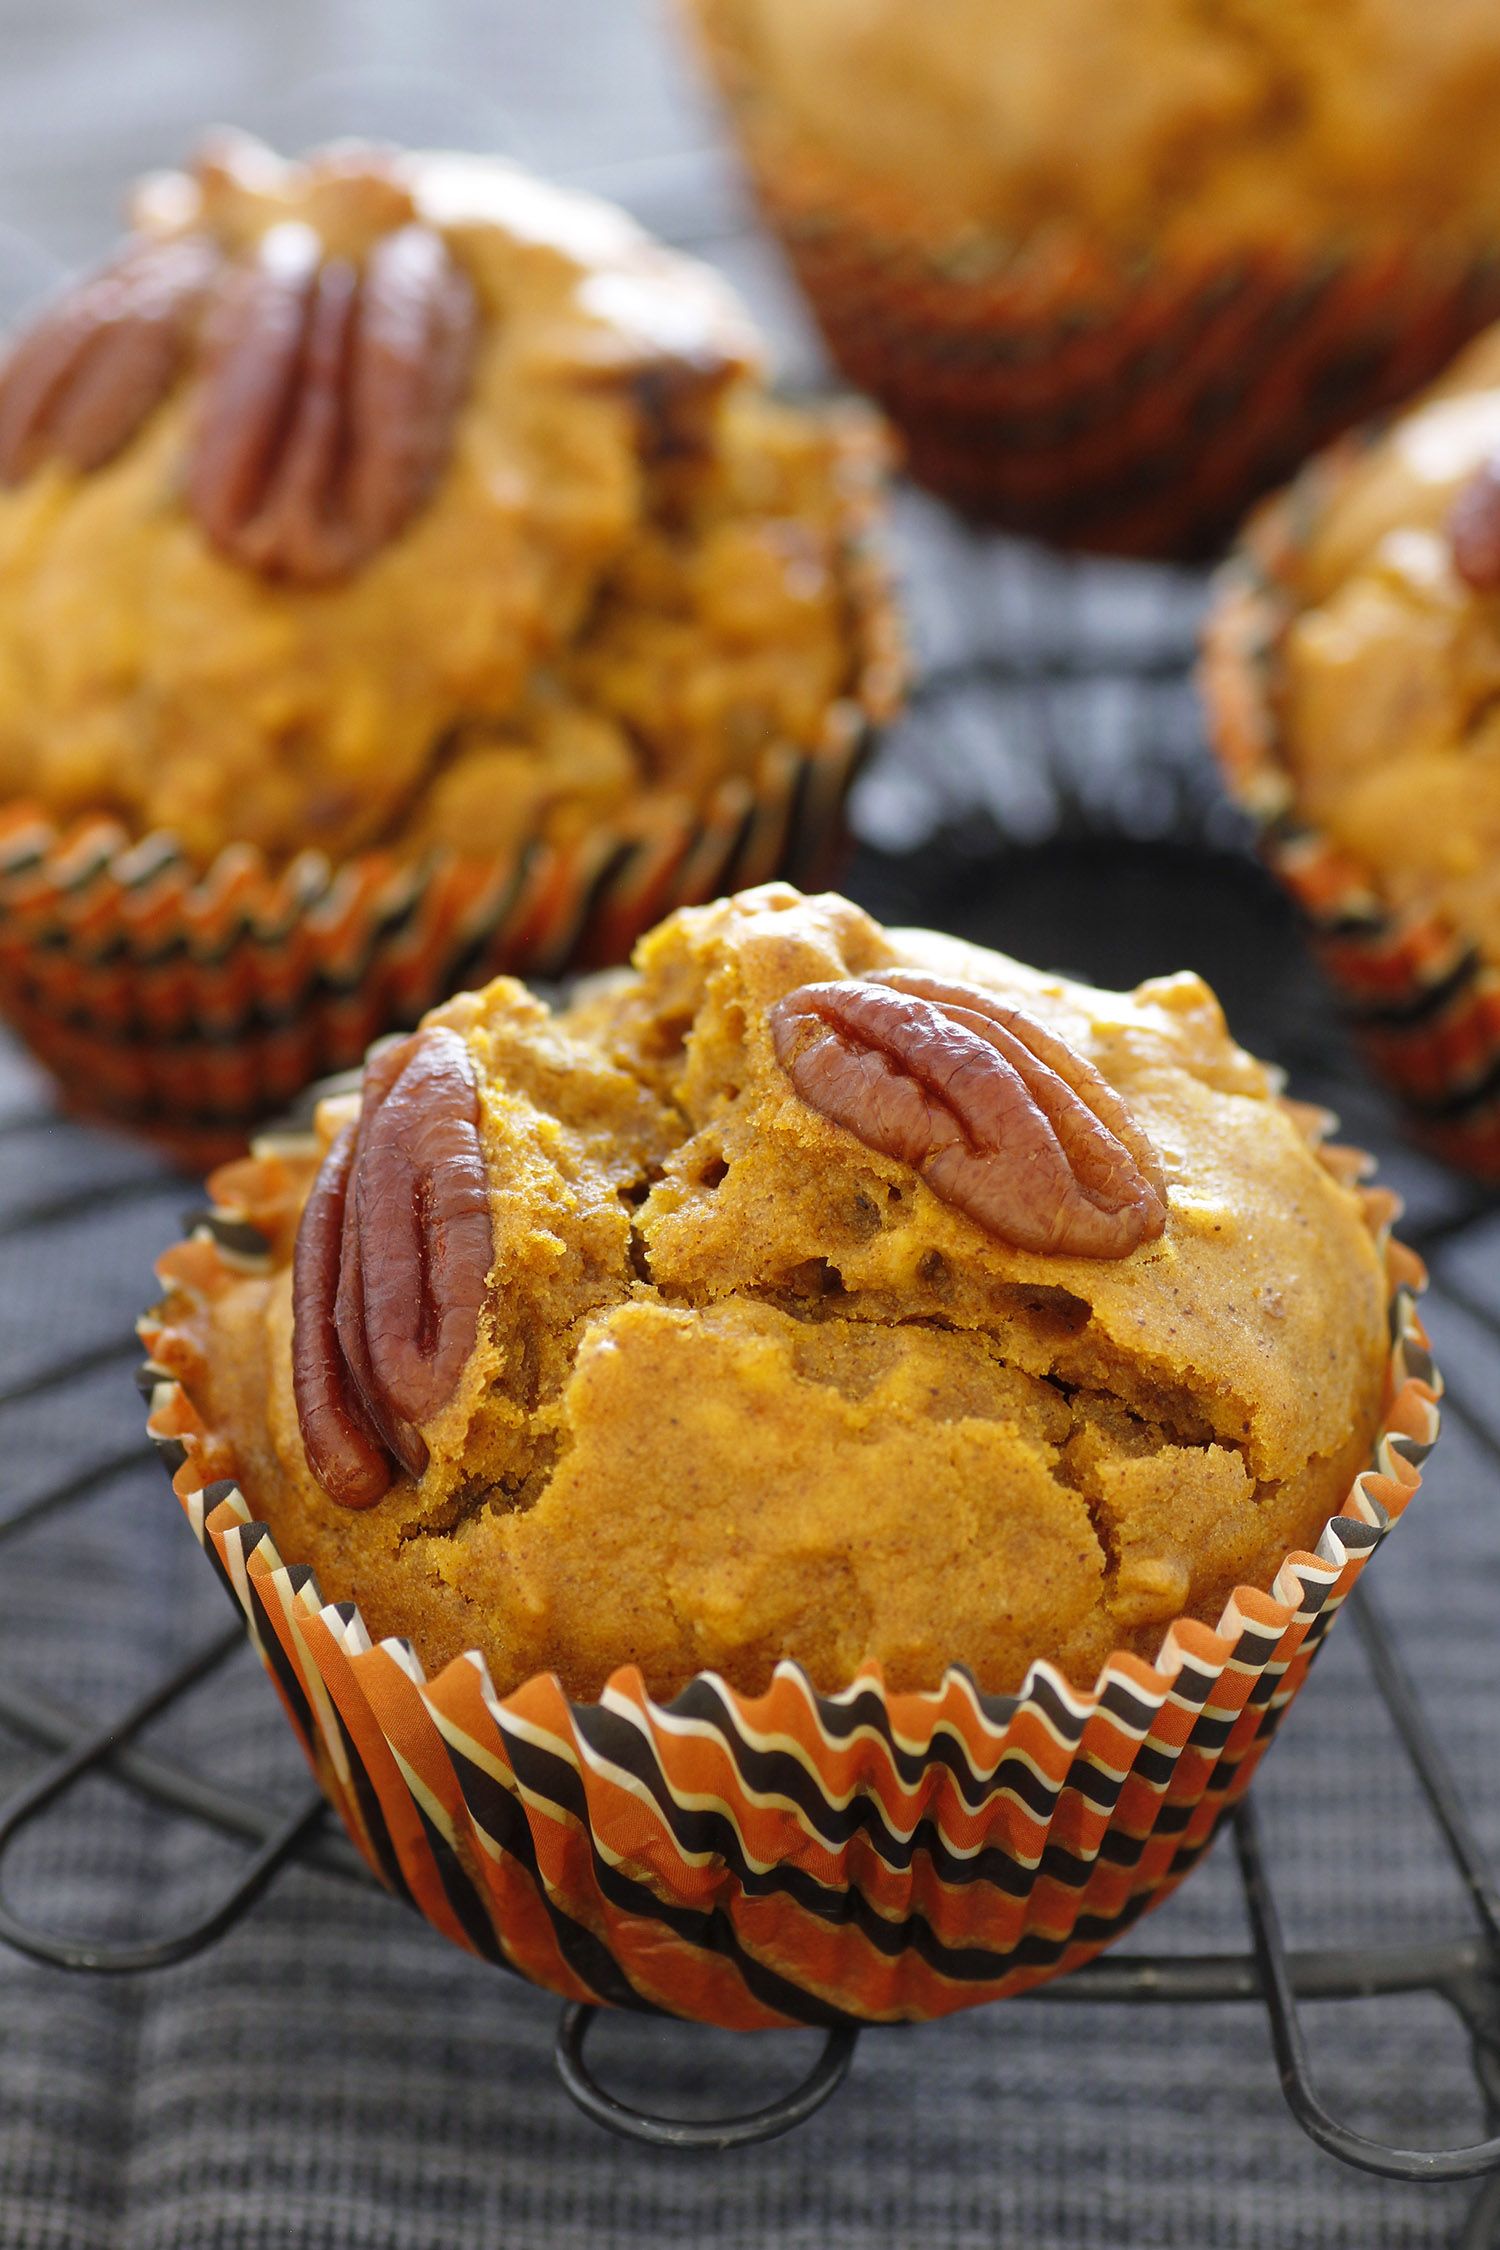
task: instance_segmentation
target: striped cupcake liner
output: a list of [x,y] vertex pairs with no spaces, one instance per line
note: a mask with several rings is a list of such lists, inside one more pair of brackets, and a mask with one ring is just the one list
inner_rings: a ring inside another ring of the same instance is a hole
[[1296,901],[1373,1071],[1401,1098],[1416,1136],[1454,1165],[1484,1180],[1500,1181],[1500,968],[1485,959],[1476,937],[1435,911],[1399,908],[1381,895],[1378,876],[1301,815],[1283,752],[1277,697],[1282,643],[1297,610],[1297,565],[1314,524],[1373,435],[1359,435],[1326,449],[1287,490],[1257,510],[1220,574],[1205,631],[1201,678],[1213,742],[1230,789],[1255,822],[1262,856]]
[[985,1695],[956,1667],[929,1693],[889,1693],[871,1664],[841,1694],[818,1694],[795,1663],[779,1663],[766,1694],[746,1697],[706,1672],[666,1705],[652,1700],[635,1670],[615,1673],[597,1703],[571,1702],[551,1675],[499,1697],[477,1652],[428,1677],[406,1641],[373,1641],[354,1602],[324,1603],[312,1571],[282,1554],[237,1482],[233,1448],[201,1412],[204,1310],[232,1274],[268,1268],[267,1234],[285,1239],[314,1150],[308,1141],[270,1143],[215,1178],[213,1214],[158,1267],[169,1297],[143,1324],[150,1429],[193,1530],[243,1619],[315,1772],[372,1871],[459,1946],[573,2000],[661,2012],[735,2028],[924,2019],[1027,1989],[1090,1960],[1168,1893],[1199,1858],[1249,1781],[1356,1578],[1414,1493],[1436,1433],[1439,1384],[1413,1304],[1422,1268],[1388,1233],[1392,1198],[1366,1202],[1390,1277],[1390,1357],[1384,1413],[1371,1460],[1312,1551],[1288,1554],[1269,1590],[1239,1588],[1214,1628],[1186,1619],[1169,1628],[1154,1664],[1117,1652],[1086,1689],[1039,1661],[1016,1698]]
[[1254,254],[1124,260],[1065,226],[1017,243],[971,230],[960,240],[936,236],[899,182],[880,189],[853,180],[804,143],[760,86],[736,26],[742,0],[697,0],[694,9],[764,216],[780,238],[833,357],[848,379],[878,399],[902,434],[912,474],[958,506],[1026,535],[1104,551],[1189,558],[1217,551],[1249,504],[1340,431],[1418,389],[1500,311],[1500,252],[1445,253],[1426,240],[1367,250],[1332,245],[1312,258],[1285,246]]
[[814,741],[771,745],[751,775],[724,778],[703,802],[650,794],[566,844],[533,836],[503,860],[474,861],[444,850],[405,865],[390,851],[370,851],[338,866],[310,852],[278,872],[251,846],[232,845],[200,872],[165,831],[133,842],[115,820],[93,817],[64,829],[32,804],[0,805],[0,1012],[48,1068],[71,1109],[145,1132],[199,1170],[243,1148],[251,1125],[282,1110],[315,1077],[357,1064],[374,1037],[410,1023],[452,991],[503,971],[547,977],[624,960],[637,938],[672,910],[781,875],[814,885],[837,860],[845,799],[875,727],[898,707],[906,666],[893,589],[874,534],[875,482],[867,438],[851,432],[843,547],[852,664],[848,694],[830,706]]

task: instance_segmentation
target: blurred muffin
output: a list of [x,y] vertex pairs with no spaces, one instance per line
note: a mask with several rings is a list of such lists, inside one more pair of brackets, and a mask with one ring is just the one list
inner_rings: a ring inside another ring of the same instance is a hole
[[1369,1203],[1318,1150],[1318,1121],[1279,1102],[1266,1070],[1231,1042],[1212,994],[1187,974],[1107,995],[925,931],[887,932],[845,901],[775,886],[675,916],[640,945],[634,969],[555,1015],[510,979],[450,1002],[367,1066],[363,1097],[324,1104],[321,1146],[285,1170],[271,1271],[228,1278],[195,1326],[204,1365],[194,1393],[281,1552],[313,1566],[326,1599],[355,1599],[373,1632],[407,1636],[429,1669],[478,1648],[500,1694],[542,1671],[590,1697],[624,1664],[664,1696],[707,1667],[752,1694],[790,1657],[830,1692],[875,1658],[892,1690],[932,1689],[957,1661],[989,1692],[1014,1692],[1041,1657],[1087,1685],[1114,1649],[1152,1657],[1175,1618],[1217,1619],[1236,1585],[1268,1586],[1288,1551],[1313,1546],[1369,1456],[1385,1385],[1387,1285]]
[[986,0],[940,0],[918,12],[893,0],[690,0],[764,203],[843,370],[881,399],[904,433],[914,471],[944,494],[1018,529],[1083,544],[1162,554],[1203,549],[1247,500],[1354,418],[1411,390],[1500,308],[1500,164],[1488,127],[1500,97],[1500,20],[1483,0],[1357,0],[1333,13],[1274,4],[1191,6],[1183,0],[1080,0],[993,8]]
[[[187,1124],[182,1108],[250,1115],[446,990],[456,962],[558,965],[574,953],[617,954],[666,905],[814,850],[831,828],[868,716],[890,703],[899,666],[887,601],[867,549],[879,444],[862,414],[794,411],[767,396],[746,317],[712,273],[651,243],[624,215],[485,159],[342,147],[287,165],[254,142],[218,141],[191,171],[146,182],[117,257],[43,311],[0,369],[0,792],[27,805],[0,823],[0,971],[25,1028],[44,1042],[52,1018],[112,1033],[111,1096],[126,1112]],[[224,1048],[258,1005],[285,1026],[303,1003],[323,1010],[295,1064],[195,1085],[151,1075],[152,1045],[208,1016]],[[121,953],[151,967],[173,945],[217,969],[216,990],[132,1001],[113,972]],[[213,903],[224,894],[260,946],[228,976]],[[140,861],[67,833],[80,820],[115,850],[148,837],[154,910],[141,937]],[[82,915],[75,895],[79,857],[105,863]],[[49,1056],[78,1087],[91,1076],[53,1041]],[[160,912],[163,879],[177,885],[176,917]],[[38,938],[65,957],[37,970]]]
[[768,400],[745,317],[711,272],[652,246],[623,218],[484,160],[336,150],[294,166],[237,141],[140,192],[134,235],[114,263],[46,311],[0,375],[0,789],[31,794],[57,816],[109,807],[138,832],[170,826],[200,864],[236,840],[283,859],[311,844],[342,855],[378,842],[498,852],[543,829],[614,812],[654,788],[698,797],[726,772],[750,772],[769,743],[809,741],[851,682],[848,593],[840,546],[852,446],[848,429]]
[[1500,590],[1500,330],[1475,342],[1425,398],[1378,436],[1334,449],[1253,521],[1225,573],[1208,631],[1205,675],[1216,735],[1232,784],[1264,825],[1271,857],[1307,910],[1377,1065],[1407,1099],[1428,1137],[1461,1164],[1500,1177]]

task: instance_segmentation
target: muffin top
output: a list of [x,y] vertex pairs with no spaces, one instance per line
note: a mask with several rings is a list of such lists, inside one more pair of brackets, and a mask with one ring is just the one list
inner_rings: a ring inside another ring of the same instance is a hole
[[1116,246],[1139,248],[1174,240],[1281,247],[1310,233],[1487,236],[1500,218],[1500,153],[1488,128],[1500,95],[1500,17],[1487,0],[1341,0],[1338,6],[1290,6],[1275,0],[1039,0],[933,0],[917,11],[904,0],[694,0],[709,27],[738,59],[752,126],[821,152],[850,180],[957,234],[991,231],[1006,239],[1075,220]]
[[775,885],[672,917],[641,943],[632,969],[596,983],[558,1013],[506,978],[445,1005],[413,1037],[373,1052],[360,1096],[323,1104],[316,1151],[288,1144],[221,1178],[217,1192],[271,1235],[269,1271],[232,1271],[167,1304],[154,1352],[186,1348],[222,1460],[288,1560],[315,1566],[325,1598],[357,1598],[372,1631],[407,1635],[429,1667],[478,1648],[501,1692],[548,1667],[581,1696],[632,1663],[660,1695],[707,1667],[754,1691],[785,1656],[832,1690],[876,1657],[893,1687],[933,1686],[951,1661],[1005,1692],[1042,1656],[1088,1679],[1117,1645],[1153,1654],[1174,1617],[1216,1618],[1236,1583],[1269,1584],[1287,1550],[1313,1542],[1368,1458],[1387,1358],[1379,1207],[1318,1144],[1322,1119],[1279,1101],[1271,1074],[1232,1042],[1211,992],[1189,974],[1109,995],[927,931],[885,931],[852,904]]
[[499,854],[541,831],[562,840],[601,814],[663,794],[696,803],[722,775],[753,771],[770,744],[813,744],[857,683],[848,550],[875,472],[871,427],[857,416],[797,414],[766,397],[745,315],[711,272],[654,244],[621,213],[487,159],[340,146],[291,164],[246,139],[222,138],[189,170],[145,182],[119,254],[44,310],[0,368],[0,791],[34,797],[55,814],[112,811],[134,832],[170,827],[200,863],[237,840],[282,861],[309,845],[338,855],[376,844]]
[[1499,328],[1477,340],[1430,393],[1357,458],[1310,484],[1297,546],[1284,557],[1285,609],[1275,668],[1282,755],[1305,813],[1377,875],[1382,893],[1399,908],[1439,911],[1478,936],[1491,958],[1500,958],[1500,447],[1500,332]]

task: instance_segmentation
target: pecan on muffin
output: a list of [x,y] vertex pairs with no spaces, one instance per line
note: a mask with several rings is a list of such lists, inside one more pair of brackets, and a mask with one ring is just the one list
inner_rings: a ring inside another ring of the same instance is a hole
[[936,0],[917,11],[897,0],[689,0],[761,198],[843,371],[880,399],[904,433],[914,471],[942,493],[1020,530],[1084,545],[1163,553],[1214,547],[1245,504],[1343,426],[1412,390],[1500,308],[1500,167],[1487,126],[1500,94],[1500,20],[1486,0],[1360,0],[1334,11],[1264,1],[1206,7],[1168,0]]
[[615,957],[672,903],[809,859],[832,830],[870,716],[890,705],[900,667],[889,603],[868,546],[881,449],[862,409],[794,410],[769,396],[747,317],[709,269],[657,246],[621,213],[485,158],[336,146],[293,164],[237,137],[138,191],[132,235],[106,265],[43,310],[0,367],[0,797],[0,998],[75,1088],[165,1127],[251,1116],[451,989],[457,971]]

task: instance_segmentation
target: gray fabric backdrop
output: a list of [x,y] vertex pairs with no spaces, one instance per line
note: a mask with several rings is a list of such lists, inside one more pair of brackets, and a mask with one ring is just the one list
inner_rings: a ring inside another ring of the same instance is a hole
[[[614,2143],[572,2113],[550,2074],[553,2004],[460,1957],[393,1902],[325,1874],[296,1870],[212,1953],[152,1979],[106,1985],[29,1966],[0,1946],[0,2250],[637,2250],[664,2243],[896,2250],[919,2240],[951,2250],[1430,2250],[1456,2240],[1473,2191],[1391,2188],[1344,2171],[1306,2145],[1283,2110],[1256,2007],[1165,2013],[1031,2001],[865,2042],[844,2095],[796,2137],[720,2160],[651,2156]],[[1284,1058],[1386,1156],[1423,1226],[1462,1208],[1455,1184],[1397,1143],[1384,1105],[1351,1066],[1280,905],[1247,861],[1205,762],[1187,673],[1201,584],[1177,573],[1067,563],[964,532],[932,504],[908,497],[899,519],[926,685],[862,792],[852,889],[872,903],[1117,981],[1191,960],[1221,983],[1243,1035]],[[720,261],[753,296],[798,380],[817,377],[817,356],[771,250],[754,234],[669,25],[636,0],[139,0],[4,0],[0,8],[0,311],[106,242],[121,180],[183,151],[201,121],[227,116],[290,144],[351,129],[496,147],[620,193],[648,220]],[[61,1477],[83,1478],[79,1501],[0,1553],[0,1673],[91,1714],[113,1710],[221,1622],[220,1600],[155,1468],[109,1466],[139,1431],[127,1359],[32,1396],[50,1361],[126,1334],[189,1190],[128,1144],[53,1121],[29,1065],[0,1054],[0,1387],[0,1516]],[[1297,1942],[1446,1934],[1465,1920],[1347,1630],[1337,1634],[1258,1787],[1285,1912]],[[1499,1588],[1493,1454],[1455,1416],[1424,1499],[1376,1573],[1492,1849],[1500,1845]],[[7,1863],[7,1892],[62,1927],[121,1934],[185,1916],[234,1863],[233,1851],[99,1783]],[[1481,2129],[1462,2039],[1438,2002],[1421,2000],[1309,2010],[1320,2070],[1334,2104],[1369,2129],[1449,2138]],[[617,2023],[598,2042],[615,2079],[690,2107],[706,2086],[740,2103],[799,2068],[808,2047]],[[247,1657],[162,1731],[177,1755],[290,1805],[306,1783],[278,1710]],[[1236,1947],[1245,1935],[1230,1857],[1222,1848],[1132,1948]],[[1437,1340],[1472,1412],[1496,1396],[1497,1347],[1483,1325],[1440,1302]],[[1482,1216],[1442,1251],[1442,1270],[1497,1305],[1500,1226]],[[0,1728],[0,1795],[37,1769],[39,1752]]]

